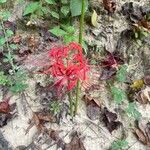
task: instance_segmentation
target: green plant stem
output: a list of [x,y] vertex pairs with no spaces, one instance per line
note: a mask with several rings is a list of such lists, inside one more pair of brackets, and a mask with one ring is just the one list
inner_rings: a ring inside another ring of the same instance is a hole
[[9,61],[10,64],[12,68],[14,74],[15,72],[16,74],[15,68],[15,64],[14,66],[13,59],[11,53],[10,47],[9,46],[8,39],[6,35],[5,27],[3,21],[1,21],[1,25],[3,30],[6,42],[7,50],[8,50],[8,54],[11,58]]
[[81,13],[80,22],[79,35],[79,42],[82,46],[83,39],[83,36],[84,24],[85,8],[85,0],[82,0],[82,8]]
[[69,101],[70,105],[70,115],[73,119],[73,106],[72,95],[71,90],[68,94]]
[[[85,9],[85,0],[82,0],[82,7],[80,21],[79,36],[79,42],[81,45],[82,47],[83,38],[84,24]],[[78,106],[80,91],[80,82],[78,79],[76,89],[76,94],[75,109],[75,114],[73,115],[76,115],[78,110]]]

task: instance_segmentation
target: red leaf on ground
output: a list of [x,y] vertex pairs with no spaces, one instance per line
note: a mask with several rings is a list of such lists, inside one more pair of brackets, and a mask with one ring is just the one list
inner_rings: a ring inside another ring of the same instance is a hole
[[110,13],[113,13],[116,9],[116,0],[103,0],[103,4],[105,9]]
[[9,113],[10,111],[10,107],[9,103],[10,97],[4,100],[5,101],[0,102],[0,113]]

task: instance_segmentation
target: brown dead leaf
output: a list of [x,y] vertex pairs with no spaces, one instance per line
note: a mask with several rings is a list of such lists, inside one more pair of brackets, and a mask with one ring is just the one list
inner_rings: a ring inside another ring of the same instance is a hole
[[86,150],[83,143],[82,143],[81,139],[76,131],[72,136],[71,142],[68,144],[66,144],[64,150]]
[[147,145],[147,143],[148,141],[146,136],[144,132],[139,128],[135,128],[134,131],[134,132],[137,137],[139,141],[146,145]]
[[84,100],[87,106],[86,108],[87,116],[92,120],[94,120],[99,119],[100,115],[101,104],[99,100],[95,98],[93,98],[87,95],[84,95],[82,99],[83,99],[83,102]]
[[5,99],[1,102],[0,103],[0,113],[9,113],[10,111],[10,107],[9,103],[10,97]]
[[150,87],[145,87],[143,90],[139,91],[137,97],[137,101],[142,104],[146,104],[150,102]]
[[138,30],[142,30],[146,32],[150,32],[150,22],[147,21],[145,17],[143,17],[143,19],[139,21],[137,22],[139,23],[133,24],[134,28],[134,29],[138,31]]
[[45,112],[34,112],[33,115],[32,119],[30,120],[30,124],[28,128],[26,130],[26,135],[28,133],[31,128],[35,125],[37,129],[39,132],[46,131],[47,131],[46,127],[44,125],[45,122],[55,122],[56,120],[56,118],[49,113]]
[[100,108],[101,108],[101,104],[99,100],[95,98],[93,98],[87,95],[84,95],[82,99],[84,102],[85,100],[86,105],[88,105],[92,103],[99,107]]
[[144,82],[146,85],[150,85],[150,75],[148,75],[144,77]]
[[136,122],[136,126],[134,130],[134,133],[140,142],[141,142],[145,145],[148,145],[149,147],[150,143],[150,122],[149,122],[145,124],[145,121],[143,125],[143,122]]
[[38,47],[39,43],[39,38],[38,40],[36,36],[32,34],[29,38],[28,36],[27,43],[28,41],[28,45],[31,49],[31,51],[33,51]]
[[13,42],[13,43],[17,44],[21,42],[22,37],[19,35],[15,35],[17,36],[14,36],[12,40]]
[[143,27],[147,29],[150,29],[150,22],[147,21],[145,17],[144,16],[142,20],[138,22],[138,25]]
[[116,9],[116,0],[103,0],[103,4],[105,9],[110,13],[114,13],[114,12]]
[[117,121],[117,114],[109,111],[106,107],[103,109],[101,116],[102,118],[102,120],[109,131],[111,132],[119,128],[122,124],[120,121]]

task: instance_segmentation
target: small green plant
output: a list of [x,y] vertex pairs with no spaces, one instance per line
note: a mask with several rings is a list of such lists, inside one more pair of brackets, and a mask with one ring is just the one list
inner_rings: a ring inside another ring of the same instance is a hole
[[61,106],[60,102],[56,101],[53,101],[50,105],[50,111],[55,115],[59,114],[61,110]]
[[127,141],[123,139],[124,140],[120,140],[114,141],[111,145],[111,149],[114,150],[121,150],[127,148],[128,144],[128,142]]
[[63,37],[63,40],[65,44],[67,44],[71,42],[76,41],[77,43],[78,39],[78,36],[75,35],[75,28],[72,26],[62,25],[61,27],[57,26],[50,30],[49,31],[54,35],[58,37]]
[[137,120],[139,120],[141,118],[141,114],[137,109],[137,107],[135,103],[129,103],[127,109],[125,110],[129,117],[131,117]]
[[[2,9],[0,12],[0,31],[2,35],[0,38],[0,49],[4,57],[3,60],[2,66],[3,64],[3,63],[10,64],[11,68],[8,72],[10,73],[7,75],[6,76],[2,70],[0,73],[0,85],[4,85],[9,87],[9,88],[12,92],[16,93],[24,91],[27,86],[28,85],[24,82],[26,81],[25,77],[27,74],[20,68],[15,64],[15,58],[13,52],[14,50],[18,48],[18,46],[17,45],[10,42],[12,40],[10,40],[14,34],[14,33],[10,28],[5,26],[5,22],[8,21],[9,18],[11,13],[10,11],[4,10]],[[8,1],[2,1],[3,3]]]
[[111,86],[111,92],[113,96],[114,101],[118,104],[120,104],[125,100],[127,99],[126,93],[121,89],[118,88],[113,86],[112,88]]
[[0,74],[0,85],[1,85],[5,86],[8,82],[8,79],[6,75],[5,76],[3,71],[1,71]]
[[118,71],[117,72],[116,77],[117,81],[121,82],[125,82],[126,80],[127,69],[127,65],[121,65]]
[[40,0],[38,1],[33,1],[29,2],[29,3],[26,7],[23,14],[25,16],[30,16],[30,21],[35,20],[33,19],[39,18],[44,19],[46,17],[51,17],[56,21],[62,20],[62,18],[64,18],[68,17],[70,13],[69,0],[60,0],[62,1],[56,0]]

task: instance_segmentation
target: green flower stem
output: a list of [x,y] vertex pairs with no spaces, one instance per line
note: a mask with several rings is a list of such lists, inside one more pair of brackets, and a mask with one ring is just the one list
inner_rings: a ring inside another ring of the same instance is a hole
[[68,95],[70,106],[70,115],[73,119],[73,107],[72,94],[70,90],[68,94]]
[[[82,0],[82,7],[80,21],[79,36],[79,42],[81,45],[82,47],[83,39],[83,35],[84,27],[84,23],[85,9],[85,0]],[[76,115],[77,114],[78,106],[80,91],[80,82],[78,79],[76,89],[76,94],[75,109],[75,114],[73,115]]]
[[80,23],[79,36],[79,42],[81,45],[82,47],[83,37],[84,23],[85,9],[85,0],[82,0],[82,8],[81,12]]

